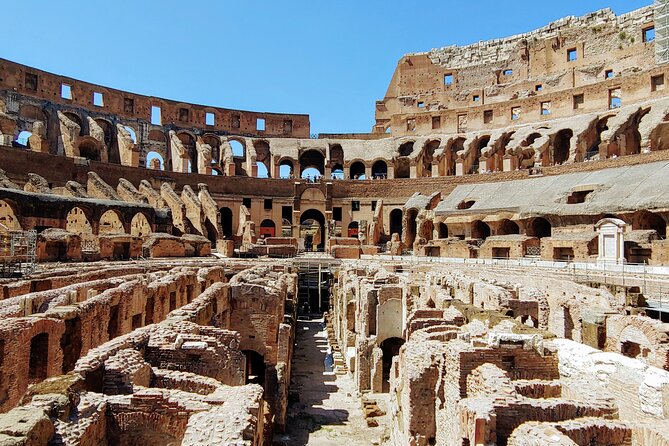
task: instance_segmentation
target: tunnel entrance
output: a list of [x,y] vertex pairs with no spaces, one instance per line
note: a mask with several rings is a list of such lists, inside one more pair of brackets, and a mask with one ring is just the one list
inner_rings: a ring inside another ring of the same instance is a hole
[[385,394],[390,391],[390,375],[393,358],[398,355],[401,348],[405,341],[401,338],[388,338],[381,343],[380,347],[383,353],[382,362],[383,384],[382,390]]
[[246,373],[245,384],[258,384],[264,387],[265,385],[265,374],[266,368],[263,355],[260,354],[252,350],[244,350],[243,353],[246,357]]

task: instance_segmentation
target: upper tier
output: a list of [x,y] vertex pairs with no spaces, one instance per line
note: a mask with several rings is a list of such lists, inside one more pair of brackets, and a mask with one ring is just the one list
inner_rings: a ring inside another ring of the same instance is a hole
[[[310,123],[308,114],[285,114],[235,110],[180,102],[136,94],[97,85],[63,76],[57,75],[2,59],[0,59],[0,90],[9,90],[27,96],[48,101],[63,106],[84,109],[95,115],[114,115],[139,126],[148,126],[152,124],[172,125],[177,127],[196,128],[205,131],[221,131],[239,135],[277,137],[297,137],[308,138],[310,134]],[[160,112],[156,113],[154,107],[158,107]],[[160,116],[159,121],[151,119]]]
[[418,135],[436,132],[457,132],[487,130],[604,110],[656,97],[665,84],[658,77],[663,71],[660,66],[667,62],[664,49],[666,38],[666,28],[659,19],[667,1],[657,1],[655,7],[648,6],[617,17],[609,8],[580,17],[566,17],[535,31],[502,39],[481,42],[461,47],[453,46],[405,55],[399,62],[384,99],[377,102],[375,133],[391,132],[393,136]]

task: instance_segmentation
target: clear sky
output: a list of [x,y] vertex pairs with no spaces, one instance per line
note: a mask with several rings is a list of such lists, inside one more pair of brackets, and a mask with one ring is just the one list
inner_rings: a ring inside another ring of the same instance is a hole
[[504,1],[482,0],[457,1],[447,0],[302,0],[286,1],[236,0],[3,0],[3,41],[1,57],[60,74],[115,88],[187,102],[248,110],[311,114],[312,133],[369,132],[374,122],[374,103],[383,97],[398,60],[405,54],[455,44],[464,44],[526,32],[568,15],[579,15],[606,7],[622,13],[651,4],[653,0],[510,0]]

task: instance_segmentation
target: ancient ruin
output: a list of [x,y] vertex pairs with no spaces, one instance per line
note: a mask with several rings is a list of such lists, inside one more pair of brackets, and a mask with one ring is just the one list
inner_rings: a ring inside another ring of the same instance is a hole
[[617,16],[609,9],[562,19],[531,32],[462,47],[451,46],[402,56],[384,98],[377,102],[371,133],[311,135],[309,115],[252,112],[191,104],[107,88],[0,59],[0,446],[95,445],[233,445],[540,446],[669,446],[669,132],[669,1],[657,0],[652,5]]

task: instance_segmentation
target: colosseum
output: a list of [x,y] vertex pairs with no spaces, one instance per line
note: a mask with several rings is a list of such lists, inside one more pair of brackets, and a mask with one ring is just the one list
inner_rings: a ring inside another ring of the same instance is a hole
[[450,46],[401,56],[384,97],[375,103],[375,126],[366,134],[312,134],[309,115],[255,112],[192,104],[116,90],[0,59],[0,446],[184,445],[277,446],[307,445],[452,446],[669,446],[669,87],[669,0],[656,2],[618,16],[609,9],[564,18],[528,33],[462,46]]

